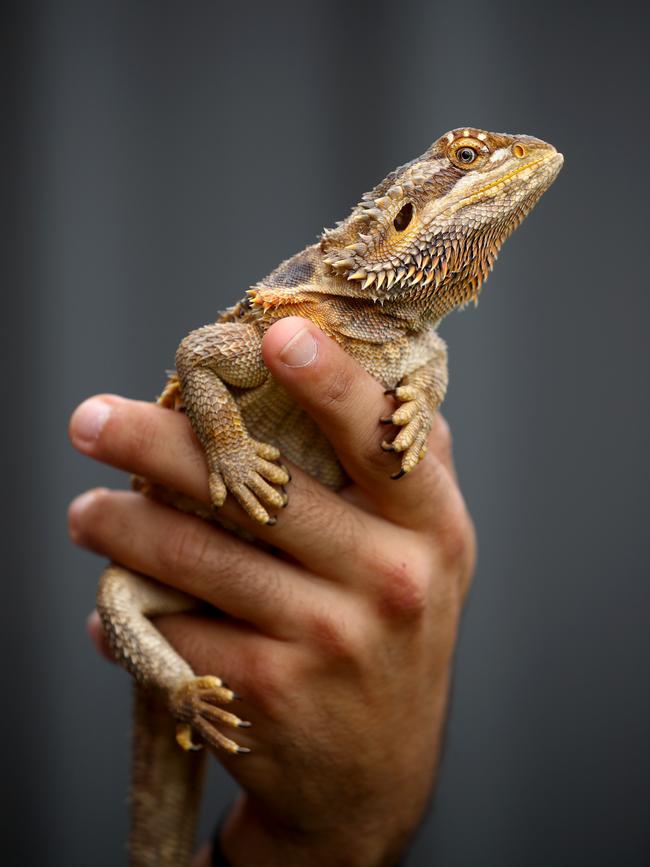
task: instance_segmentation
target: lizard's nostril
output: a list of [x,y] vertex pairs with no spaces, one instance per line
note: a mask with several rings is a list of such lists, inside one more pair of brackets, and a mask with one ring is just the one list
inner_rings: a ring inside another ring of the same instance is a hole
[[526,154],[526,150],[524,146],[519,143],[515,143],[512,148],[513,154],[518,158],[523,158]]

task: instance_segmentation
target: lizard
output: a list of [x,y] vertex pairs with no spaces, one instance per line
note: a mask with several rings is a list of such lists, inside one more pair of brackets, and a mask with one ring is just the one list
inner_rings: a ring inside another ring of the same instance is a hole
[[[359,201],[349,216],[248,290],[244,298],[221,314],[216,322],[191,332],[178,346],[175,366],[157,403],[186,414],[205,452],[212,509],[142,479],[133,480],[137,491],[219,523],[218,511],[229,494],[258,523],[273,524],[288,498],[289,470],[281,461],[286,458],[332,489],[341,489],[348,479],[332,448],[313,421],[291,399],[265,368],[260,350],[264,333],[283,316],[305,316],[336,341],[394,396],[394,412],[380,422],[397,427],[396,436],[377,445],[397,455],[396,480],[413,471],[425,455],[432,420],[445,395],[448,379],[446,346],[436,328],[446,314],[476,300],[502,245],[557,177],[564,160],[552,145],[531,136],[494,133],[473,128],[457,128],[440,137],[420,156],[394,170]],[[203,760],[200,744],[235,754],[250,752],[221,731],[248,725],[227,708],[236,695],[218,676],[197,676],[155,628],[152,617],[196,608],[197,601],[113,563],[103,572],[98,591],[98,609],[106,636],[115,656],[135,678],[134,745],[131,798],[130,864],[134,867],[184,867],[190,863]]]

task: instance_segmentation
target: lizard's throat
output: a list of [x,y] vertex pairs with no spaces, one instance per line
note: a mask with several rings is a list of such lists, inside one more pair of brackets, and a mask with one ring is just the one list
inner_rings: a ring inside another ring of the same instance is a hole
[[476,299],[493,266],[503,241],[515,227],[514,225],[504,232],[504,226],[494,227],[480,233],[473,233],[468,230],[463,234],[455,231],[453,239],[449,234],[441,233],[433,238],[434,242],[429,248],[410,256],[400,268],[393,268],[382,265],[376,266],[377,270],[368,271],[366,277],[347,280],[349,294],[383,304],[387,303],[410,304],[436,319],[453,309]]

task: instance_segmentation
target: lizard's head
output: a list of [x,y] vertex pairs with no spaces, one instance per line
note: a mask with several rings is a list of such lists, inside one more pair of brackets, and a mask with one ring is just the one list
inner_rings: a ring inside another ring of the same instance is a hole
[[440,313],[476,297],[496,258],[498,250],[555,179],[564,160],[553,146],[531,136],[500,134],[466,128],[451,131],[436,141],[422,156],[390,173],[386,179],[364,196],[347,219],[323,235],[321,246],[325,261],[335,274],[347,279],[352,294],[382,301],[393,298],[422,298]]

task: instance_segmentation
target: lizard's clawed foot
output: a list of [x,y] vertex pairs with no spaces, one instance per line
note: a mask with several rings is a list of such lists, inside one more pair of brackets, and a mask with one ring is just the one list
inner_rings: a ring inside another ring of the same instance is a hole
[[427,448],[427,440],[433,421],[433,411],[430,403],[423,391],[414,386],[404,385],[390,391],[401,404],[390,417],[379,420],[385,424],[391,424],[402,427],[392,442],[382,441],[381,446],[385,451],[402,452],[401,469],[391,476],[395,479],[401,478],[412,470],[425,455]]
[[234,714],[224,710],[219,706],[230,702],[237,697],[233,691],[225,687],[219,678],[211,676],[196,677],[187,682],[175,693],[170,704],[171,711],[176,718],[182,721],[178,724],[176,738],[178,743],[185,750],[201,749],[201,743],[195,743],[192,736],[194,731],[200,735],[201,739],[213,747],[224,750],[232,754],[249,753],[247,748],[241,747],[221,733],[216,724],[226,725],[236,728],[247,728],[251,724],[242,720]]
[[290,475],[286,467],[277,463],[280,457],[280,451],[273,446],[247,437],[243,443],[238,443],[237,450],[225,455],[219,455],[211,461],[209,481],[211,499],[214,506],[218,508],[223,505],[227,492],[231,492],[247,514],[256,521],[263,524],[273,524],[277,520],[269,514],[267,507],[284,508],[288,500],[286,492],[276,489],[273,485],[285,486],[290,480]]

